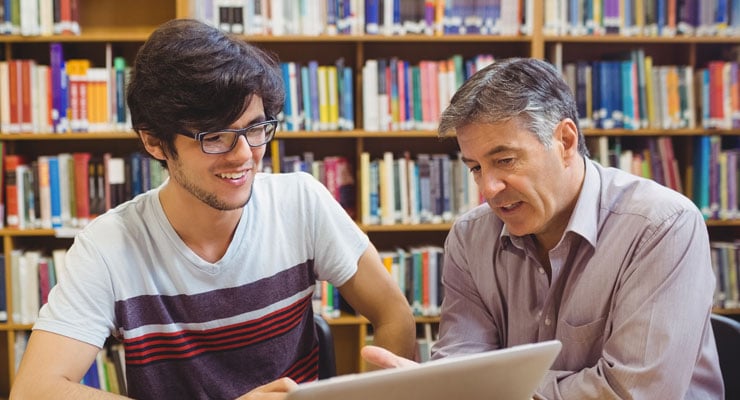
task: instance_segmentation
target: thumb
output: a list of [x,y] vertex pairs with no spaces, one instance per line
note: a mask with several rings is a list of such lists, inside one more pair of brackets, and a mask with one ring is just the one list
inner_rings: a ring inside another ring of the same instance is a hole
[[416,362],[396,355],[393,353],[383,348],[376,346],[369,345],[361,348],[361,355],[364,360],[371,364],[383,369],[392,368],[398,368],[419,365]]

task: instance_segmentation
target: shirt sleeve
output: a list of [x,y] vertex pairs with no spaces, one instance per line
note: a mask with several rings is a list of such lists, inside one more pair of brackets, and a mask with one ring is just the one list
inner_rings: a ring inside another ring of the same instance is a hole
[[74,279],[60,278],[49,294],[49,301],[41,308],[38,319],[33,328],[55,333],[88,343],[102,348],[106,339],[114,332],[114,292],[105,262],[90,239],[85,233],[79,233],[65,258],[65,272],[63,276],[74,276]]
[[453,355],[469,354],[498,349],[501,345],[499,327],[485,304],[470,272],[468,253],[459,230],[453,227],[446,241],[442,277],[444,289],[444,296],[441,313],[440,328],[440,339],[432,348],[432,358],[437,359]]
[[[632,258],[623,260],[622,273],[617,282],[617,294],[605,328],[603,350],[596,364],[579,371],[549,371],[537,391],[538,397],[549,399],[581,399],[656,398],[684,399],[690,383],[697,368],[712,368],[706,365],[697,366],[697,360],[706,359],[702,354],[716,354],[713,340],[707,340],[712,331],[709,319],[715,282],[712,270],[707,231],[704,222],[698,212],[681,210],[653,228],[639,232],[635,239],[637,247]],[[716,381],[709,377],[705,383],[710,394]]]

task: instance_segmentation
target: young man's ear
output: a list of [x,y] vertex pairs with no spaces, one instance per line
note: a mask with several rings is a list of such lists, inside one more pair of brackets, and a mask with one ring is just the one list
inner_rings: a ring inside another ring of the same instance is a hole
[[143,130],[139,131],[139,135],[146,150],[152,157],[158,160],[166,160],[165,152],[160,139],[155,137],[149,131]]

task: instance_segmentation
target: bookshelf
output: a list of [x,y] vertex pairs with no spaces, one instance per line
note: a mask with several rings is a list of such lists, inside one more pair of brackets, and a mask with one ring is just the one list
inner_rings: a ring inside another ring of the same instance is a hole
[[[738,44],[737,37],[693,36],[659,37],[606,35],[595,37],[544,34],[545,0],[527,0],[532,6],[533,25],[530,35],[510,36],[458,35],[443,36],[408,35],[402,36],[360,35],[313,36],[291,35],[278,36],[252,35],[244,38],[275,53],[283,60],[304,63],[316,59],[322,64],[332,64],[340,57],[354,70],[354,129],[345,131],[293,132],[279,131],[275,139],[283,142],[285,154],[300,154],[309,150],[318,158],[339,154],[347,156],[353,166],[359,166],[361,153],[368,152],[374,158],[379,158],[388,150],[399,158],[404,152],[456,154],[454,139],[439,140],[432,130],[419,130],[370,132],[363,130],[362,81],[360,71],[367,60],[398,56],[413,63],[428,59],[441,60],[458,53],[467,59],[481,53],[491,53],[497,58],[517,56],[543,58],[559,64],[608,58],[613,54],[641,48],[654,59],[656,65],[688,65],[701,69],[710,60],[731,60],[731,52]],[[79,0],[81,35],[41,36],[2,35],[0,39],[3,47],[0,60],[31,58],[42,64],[49,65],[49,43],[62,42],[66,58],[87,58],[95,65],[104,66],[107,49],[131,63],[138,48],[158,24],[172,18],[191,16],[195,0],[128,1],[98,0]],[[55,134],[50,132],[9,134],[0,134],[0,142],[7,154],[21,154],[33,159],[40,155],[78,151],[101,152],[108,151],[121,156],[140,149],[136,136],[130,132],[109,130],[104,132]],[[669,136],[674,143],[679,166],[691,164],[693,138],[709,133],[719,135],[723,142],[737,141],[740,129],[706,129],[692,127],[677,129],[584,129],[587,139],[618,138],[628,142],[648,137]],[[379,250],[427,244],[442,245],[451,222],[411,224],[359,224]],[[336,341],[338,373],[350,373],[367,369],[359,357],[359,350],[371,332],[371,327],[365,318],[344,314],[329,321]],[[5,294],[10,316],[8,322],[0,324],[0,397],[8,395],[15,374],[16,340],[32,326],[14,322],[12,317],[13,303],[10,280],[6,279]],[[5,277],[11,277],[10,251],[19,248],[40,248],[48,251],[70,245],[70,237],[56,237],[57,232],[49,229],[22,230],[6,228],[0,230],[5,260]],[[739,219],[729,220],[707,220],[707,226],[712,240],[733,241],[738,239]],[[418,317],[418,327],[438,324],[436,317]],[[740,308],[715,310],[725,315],[740,316]],[[361,182],[360,170],[355,167],[355,182]]]

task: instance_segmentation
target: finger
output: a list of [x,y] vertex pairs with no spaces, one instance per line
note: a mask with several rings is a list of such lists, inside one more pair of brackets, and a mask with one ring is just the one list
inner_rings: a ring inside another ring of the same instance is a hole
[[369,363],[381,368],[397,368],[417,365],[417,363],[399,356],[381,347],[369,345],[362,348],[361,353],[362,358]]
[[297,383],[290,378],[284,377],[271,382],[261,386],[252,391],[259,392],[287,392],[296,387]]

